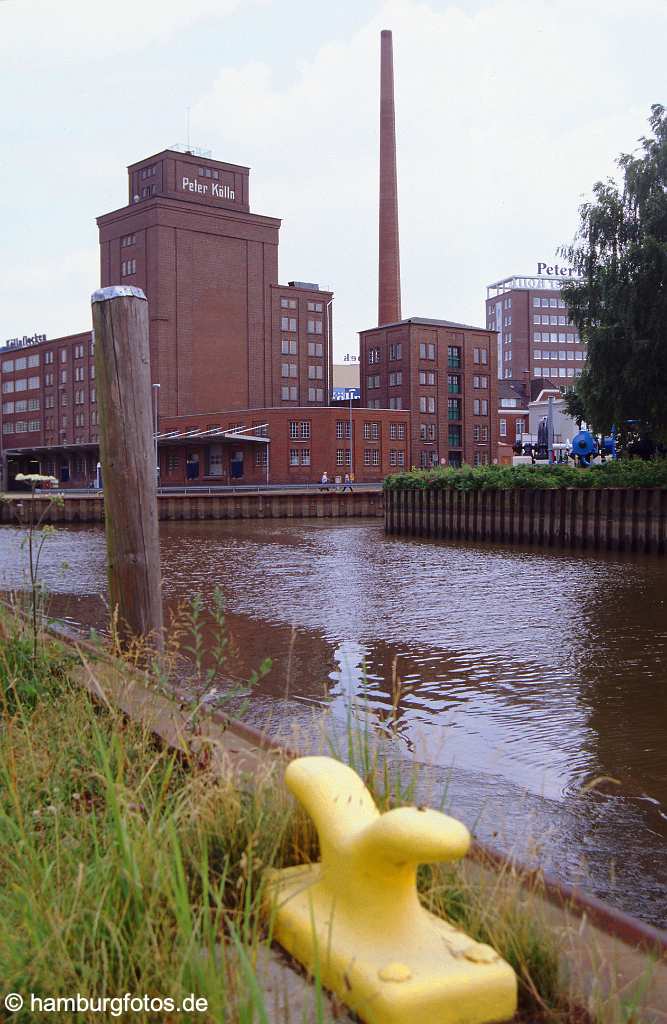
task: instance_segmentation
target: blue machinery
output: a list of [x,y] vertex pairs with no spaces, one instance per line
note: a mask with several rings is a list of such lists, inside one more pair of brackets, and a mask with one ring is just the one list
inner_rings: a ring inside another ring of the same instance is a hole
[[617,458],[616,437],[616,428],[612,427],[611,435],[602,437],[600,443],[590,431],[580,430],[575,436],[572,441],[570,457],[578,461],[582,467],[589,467],[593,459],[597,456]]

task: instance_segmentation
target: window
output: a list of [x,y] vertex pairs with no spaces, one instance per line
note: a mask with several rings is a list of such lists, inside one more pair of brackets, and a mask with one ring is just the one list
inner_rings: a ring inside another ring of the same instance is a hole
[[[484,348],[480,350],[481,360],[481,365],[488,365],[488,350]],[[511,335],[509,335],[509,341],[511,341]]]
[[33,368],[39,366],[40,359],[39,358],[39,354],[28,355],[27,364],[28,368]]
[[323,357],[323,344],[315,342],[308,342],[308,356]]
[[542,308],[549,307],[549,299],[547,298],[541,298],[541,306]]
[[507,418],[500,418],[499,423],[499,434],[502,438],[507,436]]
[[7,401],[2,404],[2,410],[3,414],[10,414],[14,412],[14,401]]
[[474,415],[488,415],[488,401],[486,400],[475,399],[473,403],[473,409]]
[[448,346],[448,367],[453,369],[460,368],[461,364],[461,351],[460,347],[452,346]]
[[14,368],[14,364],[13,360],[5,360],[2,364],[2,372],[13,372]]
[[25,378],[15,380],[15,388],[16,392],[23,391],[27,390],[27,379]]
[[435,413],[436,410],[435,405],[435,397],[431,396],[421,396],[419,399],[419,411],[423,413]]
[[28,377],[28,389],[38,389],[40,386],[40,379],[38,376]]
[[289,448],[289,463],[290,467],[299,465],[299,450],[295,448]]
[[448,420],[461,420],[461,406],[460,399],[453,399],[449,398],[447,403],[448,411]]
[[515,422],[515,437],[519,440],[521,438],[524,432],[525,426],[525,422],[523,418],[518,418]]
[[[281,297],[280,304],[282,308],[297,309],[297,301],[294,299],[285,297]],[[283,328],[286,329],[292,329],[290,328]]]
[[308,367],[308,375],[309,379],[323,379],[323,369],[322,365],[316,364],[310,364]]
[[350,466],[351,464],[351,449],[342,449],[338,448],[336,454],[336,465],[341,466],[345,465]]
[[92,364],[90,366],[90,370],[89,375],[91,380],[95,380],[95,366],[96,365]]
[[125,260],[121,262],[121,276],[130,276],[136,273],[136,259],[131,259],[129,260]]
[[379,423],[375,422],[364,422],[363,429],[363,435],[365,440],[378,440],[380,427]]
[[367,385],[368,389],[374,389],[380,387],[380,375],[374,375],[367,378]]
[[349,421],[338,420],[336,423],[336,438],[349,438],[351,425]]
[[368,363],[371,364],[379,363],[381,358],[380,351],[379,347],[373,347],[368,349]]
[[84,354],[84,347],[81,343],[74,346],[74,358],[79,359],[83,358]]
[[95,404],[96,402],[96,388],[91,388],[90,391],[90,400],[91,404]]
[[400,360],[402,357],[402,344],[400,343],[389,344],[389,360]]
[[[402,399],[400,396],[396,397],[389,397],[389,408],[395,410],[402,409]],[[377,400],[375,407],[379,408],[379,400]]]
[[255,465],[265,467],[268,465],[268,454],[267,445],[262,445],[261,448],[258,448],[255,453]]
[[20,433],[27,432],[28,427],[26,421],[16,421],[14,427],[14,433]]
[[584,352],[581,350],[575,350],[574,354],[575,356],[576,361],[582,361],[584,357]]
[[121,237],[121,247],[126,247],[134,245],[136,240],[134,234],[129,234]]
[[281,330],[285,331],[296,332],[297,328],[297,322],[296,318],[284,316],[281,319]]
[[401,423],[390,423],[390,439],[394,440],[397,439],[405,439],[405,424]]
[[480,442],[480,435],[481,429],[479,425],[475,425],[473,428],[473,442]]
[[484,443],[488,442],[489,436],[489,430],[488,426],[481,426],[481,441]]
[[322,334],[323,332],[323,324],[321,320],[317,319],[307,319],[307,333]]
[[533,358],[539,360],[541,360],[542,356],[542,353],[540,349],[534,349],[533,352]]
[[460,378],[458,375],[448,374],[448,393],[460,393],[461,389],[460,384]]
[[402,371],[397,371],[389,373],[389,387],[400,386],[402,383]]
[[20,357],[15,360],[15,371],[25,370],[27,367],[27,361],[26,357]]
[[84,380],[84,372],[85,368],[82,366],[76,366],[75,369],[75,381],[79,382]]
[[448,428],[448,443],[449,447],[461,447],[461,427],[458,425],[454,425],[450,424]]
[[[488,377],[485,375],[480,376],[476,375],[473,378],[473,387],[477,389],[486,389],[488,386]],[[511,358],[511,352],[508,357]]]
[[12,393],[15,391],[14,381],[5,381],[2,385],[2,390],[3,394]]
[[379,466],[380,462],[380,453],[378,449],[364,449],[364,466]]
[[295,440],[295,439],[306,440],[310,439],[311,435],[311,426],[310,421],[290,421],[289,426],[289,435],[290,439]]
[[538,297],[533,297],[532,303],[534,308],[539,308],[540,306],[540,298]]
[[307,307],[308,311],[321,312],[323,311],[323,304],[320,302],[308,302]]
[[281,344],[281,353],[285,355],[290,354],[294,355],[297,354],[297,343],[296,339],[283,338]]
[[435,424],[420,424],[420,440],[427,442],[435,442],[437,435],[437,429]]
[[436,383],[436,376],[435,371],[431,371],[419,370],[419,385],[427,385],[434,386]]
[[60,348],[60,362],[63,363],[67,362],[68,356],[68,352],[66,348],[62,348],[61,350]]

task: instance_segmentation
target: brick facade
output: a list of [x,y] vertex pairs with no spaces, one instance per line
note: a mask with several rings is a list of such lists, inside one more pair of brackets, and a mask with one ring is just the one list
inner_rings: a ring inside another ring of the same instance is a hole
[[434,465],[489,464],[496,460],[497,432],[497,376],[495,335],[486,330],[456,323],[415,317],[390,325],[360,332],[361,405],[400,408],[411,412],[411,463],[419,467]]

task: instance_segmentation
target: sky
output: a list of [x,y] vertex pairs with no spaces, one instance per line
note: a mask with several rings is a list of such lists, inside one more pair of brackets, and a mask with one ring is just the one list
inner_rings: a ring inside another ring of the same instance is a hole
[[511,274],[534,274],[538,261],[557,261],[557,248],[573,240],[580,208],[596,181],[614,174],[617,154],[636,149],[653,103],[664,102],[664,46],[667,35],[667,4],[662,0],[576,0],[338,0],[335,4],[304,0],[114,0],[114,4],[77,0],[0,0],[0,339],[38,332],[54,338],[90,328],[90,293],[100,284],[96,217],[127,203],[127,165],[186,139],[189,107],[190,144],[211,150],[214,158],[251,166],[251,210],[280,218],[280,281],[311,280],[334,291],[335,358],[358,351],[357,331],[375,325],[377,317],[377,216],[380,29],[393,30],[403,314],[483,324],[485,285]]

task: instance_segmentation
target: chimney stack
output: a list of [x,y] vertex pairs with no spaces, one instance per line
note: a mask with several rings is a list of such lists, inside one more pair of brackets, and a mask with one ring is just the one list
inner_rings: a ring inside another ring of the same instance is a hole
[[379,243],[378,288],[378,325],[395,322],[401,319],[400,266],[399,245],[395,125],[392,32],[384,29],[381,33],[380,132]]

